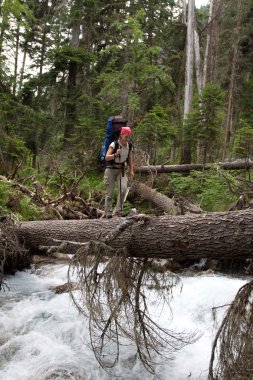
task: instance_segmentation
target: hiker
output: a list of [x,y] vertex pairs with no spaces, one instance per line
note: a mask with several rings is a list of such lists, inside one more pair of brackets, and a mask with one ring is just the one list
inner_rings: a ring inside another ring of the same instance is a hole
[[104,177],[104,183],[106,187],[105,206],[105,218],[112,218],[112,208],[113,194],[116,180],[117,182],[119,191],[118,192],[117,203],[114,211],[114,215],[118,216],[122,216],[123,204],[125,200],[127,188],[128,180],[127,173],[129,172],[131,180],[134,175],[134,168],[133,164],[132,151],[131,149],[132,145],[130,141],[132,132],[128,126],[126,126],[121,128],[120,133],[118,140],[111,143],[106,154],[105,160],[107,165],[105,170]]

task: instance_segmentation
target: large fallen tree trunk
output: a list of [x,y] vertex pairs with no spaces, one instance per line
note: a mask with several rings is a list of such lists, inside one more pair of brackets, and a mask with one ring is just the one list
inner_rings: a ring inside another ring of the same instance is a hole
[[[136,172],[144,174],[155,173],[159,173],[186,172],[192,171],[194,170],[199,171],[208,170],[212,168],[215,168],[214,164],[205,165],[199,164],[184,164],[180,165],[159,165],[141,166],[136,168]],[[220,162],[215,167],[226,170],[238,170],[247,169],[253,167],[253,161],[245,161],[241,161],[229,162]]]
[[113,230],[118,229],[117,238],[110,240],[110,247],[117,249],[126,247],[129,256],[138,257],[172,258],[178,261],[184,261],[190,259],[208,258],[225,259],[253,257],[253,210],[247,210],[222,213],[208,213],[199,215],[152,217],[137,215],[131,218],[121,218],[90,220],[67,220],[47,221],[25,222],[15,226],[15,231],[18,237],[32,253],[47,249],[51,246],[56,246],[63,241],[69,242],[61,245],[61,252],[74,253],[83,242],[96,241],[108,241],[108,236]]

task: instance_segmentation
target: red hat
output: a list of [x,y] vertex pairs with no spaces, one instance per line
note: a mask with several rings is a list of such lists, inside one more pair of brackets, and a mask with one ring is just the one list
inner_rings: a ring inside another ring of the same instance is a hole
[[131,135],[132,134],[132,130],[128,127],[122,127],[120,133],[120,135],[128,134]]

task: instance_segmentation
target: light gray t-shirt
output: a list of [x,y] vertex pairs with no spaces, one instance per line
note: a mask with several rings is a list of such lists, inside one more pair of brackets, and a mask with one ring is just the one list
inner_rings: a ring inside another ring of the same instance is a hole
[[[118,157],[115,158],[115,163],[117,163],[121,162],[122,163],[126,161],[128,157],[129,153],[129,144],[128,142],[126,147],[122,146],[118,141],[119,148],[118,146],[118,149],[121,149],[121,156],[120,158]],[[109,145],[114,149],[115,149],[115,142],[113,142]]]

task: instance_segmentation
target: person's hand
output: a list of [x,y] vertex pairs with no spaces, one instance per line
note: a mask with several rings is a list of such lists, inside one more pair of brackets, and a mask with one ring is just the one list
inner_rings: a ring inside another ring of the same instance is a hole
[[116,154],[115,152],[115,157],[119,157],[121,154],[121,149],[117,149]]
[[131,171],[130,172],[130,177],[132,180],[135,174],[133,170]]

